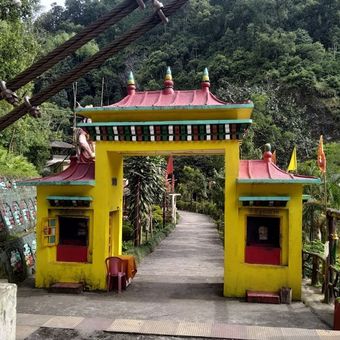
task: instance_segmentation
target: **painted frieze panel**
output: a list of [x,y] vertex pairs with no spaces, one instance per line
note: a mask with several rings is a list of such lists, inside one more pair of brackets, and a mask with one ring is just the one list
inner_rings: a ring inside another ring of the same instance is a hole
[[25,227],[24,220],[24,218],[21,210],[17,201],[13,201],[15,202],[12,202],[12,212],[15,222],[16,226],[21,229],[21,228]]
[[4,203],[0,205],[0,209],[5,225],[9,231],[10,230],[12,229],[16,226],[14,217],[11,209],[8,203]]

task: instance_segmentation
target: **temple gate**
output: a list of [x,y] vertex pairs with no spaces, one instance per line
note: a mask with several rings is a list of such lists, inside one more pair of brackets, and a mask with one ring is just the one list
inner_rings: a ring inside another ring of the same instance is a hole
[[84,282],[89,289],[106,289],[106,272],[104,261],[106,257],[122,253],[123,157],[127,156],[220,154],[225,156],[225,223],[224,296],[244,296],[247,290],[277,291],[282,287],[292,287],[293,299],[300,299],[301,291],[302,203],[302,184],[319,183],[318,179],[290,174],[281,170],[272,162],[270,150],[264,153],[264,160],[239,160],[239,143],[250,124],[253,105],[251,101],[236,104],[222,102],[211,93],[208,72],[204,71],[200,90],[175,91],[170,69],[167,69],[163,90],[138,92],[131,73],[128,83],[128,95],[120,101],[110,106],[78,109],[77,113],[86,118],[78,127],[85,130],[95,144],[95,162],[89,154],[88,159],[73,159],[69,168],[60,174],[22,183],[22,185],[37,185],[38,205],[36,287],[47,287],[56,282]]

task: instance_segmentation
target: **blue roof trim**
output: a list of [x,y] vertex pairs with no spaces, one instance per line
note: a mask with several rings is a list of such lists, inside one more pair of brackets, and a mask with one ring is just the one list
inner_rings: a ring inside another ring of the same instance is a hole
[[121,107],[117,106],[107,107],[82,108],[75,109],[75,111],[80,113],[83,112],[107,111],[129,111],[133,110],[134,111],[139,110],[137,111],[158,110],[194,110],[201,109],[206,110],[217,109],[221,110],[236,109],[250,108],[254,108],[254,103],[247,103],[245,104],[237,104],[215,105],[197,105],[169,106],[137,106]]
[[105,122],[83,123],[78,123],[77,126],[80,127],[87,127],[108,126],[133,126],[137,125],[139,126],[160,125],[197,125],[220,124],[251,124],[253,119],[241,119],[239,120],[194,120],[172,121],[162,121],[132,122]]
[[239,199],[239,201],[286,201],[286,202],[290,200],[290,196],[240,196]]
[[92,197],[88,196],[49,196],[48,195],[47,200],[61,200],[65,201],[67,200],[71,201],[75,200],[80,201],[92,201],[93,199]]

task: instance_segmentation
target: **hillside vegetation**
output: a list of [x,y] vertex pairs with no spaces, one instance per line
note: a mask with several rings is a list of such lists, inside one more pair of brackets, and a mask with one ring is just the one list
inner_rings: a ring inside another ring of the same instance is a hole
[[[299,162],[314,158],[319,136],[323,134],[326,143],[339,141],[340,99],[340,2],[336,0],[190,0],[188,4],[172,17],[168,25],[159,26],[98,68],[78,80],[77,101],[82,105],[100,105],[102,82],[104,78],[104,105],[114,102],[126,94],[127,72],[133,70],[139,90],[161,89],[166,66],[171,66],[176,89],[198,88],[204,67],[208,67],[212,86],[211,91],[230,103],[251,98],[255,104],[253,123],[242,145],[242,158],[259,157],[263,144],[270,142],[277,151],[279,166],[286,167],[293,146],[297,145]],[[94,20],[114,7],[121,0],[65,0],[65,7],[53,6],[48,13],[37,14],[39,0],[22,0],[23,6],[18,8],[0,5],[0,79],[9,80],[38,58],[73,35]],[[44,119],[32,124],[32,117],[22,120],[0,134],[0,144],[14,152],[25,156],[41,169],[42,164],[48,157],[48,142],[53,139],[68,139],[71,132],[72,113],[65,108],[73,107],[73,88],[67,88],[51,99],[46,109]],[[148,2],[146,12],[137,11],[40,77],[20,91],[20,95],[35,93],[84,59],[97,51],[134,24],[151,10]],[[10,111],[8,105],[0,102],[0,114]],[[29,130],[29,141],[23,132]]]

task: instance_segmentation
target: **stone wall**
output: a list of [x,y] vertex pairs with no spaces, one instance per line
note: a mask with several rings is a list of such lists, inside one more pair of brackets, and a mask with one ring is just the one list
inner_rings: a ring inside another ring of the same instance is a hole
[[9,282],[18,282],[23,281],[26,277],[34,272],[36,243],[35,236],[36,210],[36,187],[17,187],[15,182],[3,179],[0,179],[0,278],[7,278]]
[[12,340],[16,340],[16,298],[17,288],[15,284],[1,283],[0,281],[0,339]]

